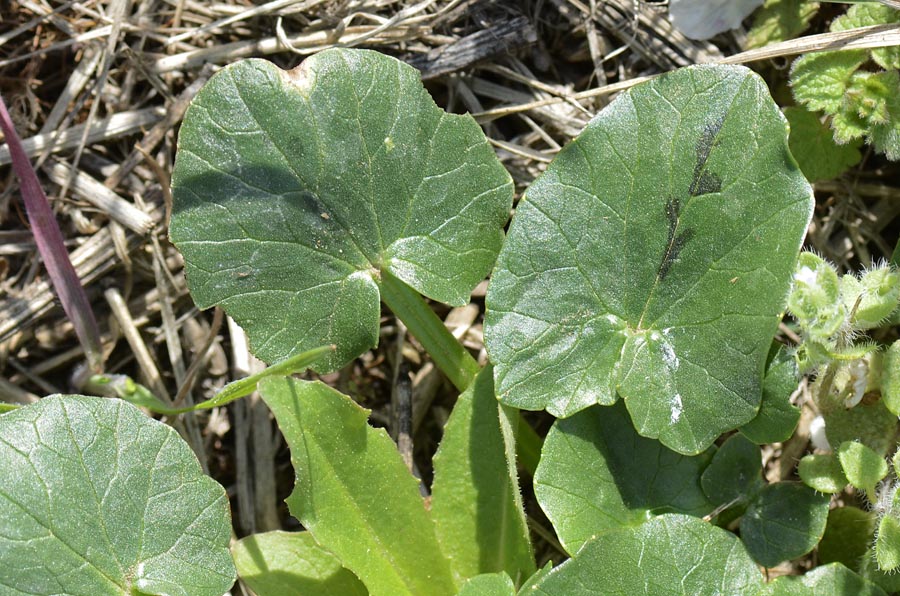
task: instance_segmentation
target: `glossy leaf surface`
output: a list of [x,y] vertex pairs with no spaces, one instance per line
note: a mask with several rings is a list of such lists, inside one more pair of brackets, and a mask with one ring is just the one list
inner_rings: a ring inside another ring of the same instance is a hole
[[536,571],[517,478],[515,458],[514,424],[518,422],[518,416],[509,414],[494,396],[491,366],[486,366],[469,389],[460,396],[446,425],[440,446],[434,458],[434,480],[432,488],[431,513],[443,551],[450,559],[453,570],[460,579],[497,572],[504,572],[521,582]]
[[596,403],[608,405],[623,396],[638,432],[685,454],[701,453],[716,437],[751,420],[759,409],[764,361],[787,296],[793,268],[811,212],[812,192],[787,149],[787,125],[762,80],[743,67],[695,66],[664,75],[624,93],[596,116],[530,187],[518,207],[488,290],[485,339],[501,401],[520,408],[543,409],[563,418]]
[[126,594],[181,596],[220,596],[234,584],[235,572],[228,548],[232,520],[224,488],[203,473],[194,453],[172,428],[150,418],[124,401],[82,396],[51,396],[0,417],[0,591],[4,596],[49,595],[119,596]]
[[367,424],[368,412],[348,397],[321,383],[270,377],[259,383],[260,394],[273,412],[291,451],[291,459],[296,476],[295,488],[287,500],[290,511],[325,549],[332,553],[365,584],[371,594],[396,596],[415,595],[438,596],[457,593],[448,562],[442,554],[431,518],[424,506],[416,481],[407,470],[394,444],[383,429],[374,429]]
[[316,54],[291,71],[283,71],[263,60],[243,60],[218,72],[194,99],[182,125],[172,186],[174,202],[170,236],[184,256],[191,295],[200,308],[219,304],[248,332],[255,355],[270,363],[320,345],[337,344],[337,352],[316,368],[334,370],[378,342],[379,273],[386,270],[430,298],[456,305],[467,303],[470,291],[489,271],[499,250],[512,197],[512,182],[472,117],[448,114],[439,109],[422,86],[416,70],[389,56],[365,50],[335,49]]
[[351,572],[344,568],[336,557],[319,546],[308,532],[290,532],[274,531],[249,536],[237,542],[231,549],[241,579],[259,596],[367,596],[368,592],[363,584]]
[[638,436],[622,403],[609,407],[594,406],[566,419],[556,420],[545,440],[541,458],[534,479],[536,497],[553,525],[562,544],[572,555],[594,535],[625,526],[639,525],[653,514],[669,512],[685,513],[701,516],[713,509],[700,487],[700,475],[712,455],[685,456],[670,450],[657,441]]
[[666,514],[652,519],[640,526],[625,528],[605,533],[588,542],[575,556],[549,572],[529,590],[529,594],[555,596],[595,596],[599,593],[620,596],[694,596],[700,594],[754,595],[762,585],[762,576],[736,536],[695,517],[673,514]]

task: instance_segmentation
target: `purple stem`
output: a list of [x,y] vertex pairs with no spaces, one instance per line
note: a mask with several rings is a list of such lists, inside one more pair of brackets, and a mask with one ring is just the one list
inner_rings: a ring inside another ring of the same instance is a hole
[[51,207],[11,120],[4,101],[0,95],[0,125],[10,152],[13,168],[20,182],[20,188],[37,247],[46,267],[52,284],[84,350],[90,368],[99,374],[103,368],[103,354],[98,326],[87,297],[69,257],[63,237]]

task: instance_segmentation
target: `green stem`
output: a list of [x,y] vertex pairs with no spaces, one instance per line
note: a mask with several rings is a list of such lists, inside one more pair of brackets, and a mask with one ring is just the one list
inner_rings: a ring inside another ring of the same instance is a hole
[[475,360],[450,332],[428,305],[420,294],[386,271],[382,271],[381,284],[381,298],[394,314],[400,319],[423,346],[436,365],[459,391],[464,391],[471,383],[479,371],[479,366]]
[[154,412],[165,415],[172,416],[192,411],[208,409],[222,406],[254,392],[259,382],[265,378],[276,375],[289,375],[303,371],[336,348],[332,345],[315,348],[296,355],[266,368],[258,373],[229,383],[212,398],[189,407],[176,408],[170,407],[145,387],[135,382],[127,375],[96,375],[91,378],[91,382],[100,385],[108,385],[118,397],[135,405],[145,407]]
[[[382,271],[381,288],[381,297],[384,302],[423,346],[434,362],[460,392],[468,388],[478,374],[480,368],[475,360],[446,327],[420,294],[389,273]],[[516,446],[519,462],[533,477],[540,455],[542,440],[525,420],[521,419],[517,427]]]

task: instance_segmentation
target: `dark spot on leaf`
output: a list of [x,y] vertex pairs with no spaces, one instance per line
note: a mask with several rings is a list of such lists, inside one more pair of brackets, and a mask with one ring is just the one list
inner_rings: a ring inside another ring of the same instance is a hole
[[723,119],[721,118],[714,122],[705,125],[696,147],[696,159],[693,174],[693,178],[689,190],[689,196],[697,196],[721,191],[721,178],[717,174],[706,171],[706,164],[711,150],[715,144],[717,135],[723,124]]
[[687,228],[678,233],[678,224],[681,207],[681,201],[676,197],[668,197],[666,204],[666,216],[668,224],[667,248],[658,271],[658,277],[660,281],[664,280],[667,275],[672,264],[677,261],[679,255],[684,246],[694,236],[694,229]]

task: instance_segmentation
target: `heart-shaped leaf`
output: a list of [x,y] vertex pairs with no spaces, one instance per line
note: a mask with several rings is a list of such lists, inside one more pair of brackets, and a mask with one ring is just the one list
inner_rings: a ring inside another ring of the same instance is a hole
[[547,435],[534,479],[536,497],[553,525],[562,544],[569,553],[574,553],[593,536],[612,529],[640,524],[653,514],[672,512],[704,515],[713,509],[700,487],[700,475],[709,462],[712,453],[689,457],[671,451],[657,441],[638,436],[631,424],[624,406],[617,404],[609,408],[592,407],[566,419],[557,420]]
[[374,429],[367,424],[368,412],[348,397],[321,383],[269,376],[260,383],[259,392],[273,413],[290,448],[296,479],[294,490],[287,500],[290,511],[310,532],[318,543],[332,553],[365,584],[371,594],[398,596],[438,596],[457,594],[449,563],[437,542],[434,525],[419,493],[417,482],[407,470],[394,444],[383,429]]
[[334,369],[377,343],[380,272],[387,271],[432,299],[458,305],[467,302],[470,291],[489,272],[501,244],[512,197],[512,182],[472,117],[448,114],[439,109],[420,83],[418,71],[390,57],[372,51],[337,49],[316,54],[291,71],[283,71],[261,59],[238,62],[217,73],[195,98],[182,124],[172,185],[174,205],[169,234],[183,255],[192,297],[201,308],[219,304],[248,332],[256,355],[269,363],[320,345],[337,344],[337,351],[317,369]]
[[231,524],[228,500],[224,488],[203,473],[194,453],[172,428],[149,418],[124,401],[81,396],[52,396],[0,417],[0,592],[6,596],[76,594],[119,596],[126,594],[181,596],[220,596],[234,584],[235,572],[228,548]]
[[519,583],[536,572],[516,471],[515,456],[515,425],[519,424],[519,417],[508,413],[509,409],[495,400],[491,366],[486,366],[466,391],[460,395],[444,430],[442,441],[434,459],[431,512],[441,546],[458,578],[463,579],[495,572],[505,572]]
[[602,534],[588,542],[575,556],[549,572],[533,585],[527,593],[551,596],[595,596],[599,593],[634,596],[660,596],[712,594],[753,595],[762,587],[762,576],[736,536],[695,517],[675,514],[666,514],[652,519],[640,526],[619,529]]
[[363,584],[351,572],[344,568],[336,557],[319,546],[308,532],[290,532],[274,531],[249,536],[233,544],[232,553],[241,579],[259,596],[367,596],[368,592]]
[[788,151],[786,122],[761,79],[743,66],[694,66],[665,75],[625,92],[593,119],[577,139],[567,145],[519,203],[488,292],[485,339],[501,401],[524,409],[546,409],[556,416],[568,416],[592,404],[612,404],[621,394],[640,433],[685,454],[700,453],[720,434],[752,420],[759,406],[765,359],[789,289],[794,266],[813,206],[811,189]]
[[750,555],[760,564],[771,568],[781,562],[807,554],[822,538],[827,520],[829,497],[815,492],[800,482],[778,482],[765,487],[750,505],[741,521],[741,537]]

